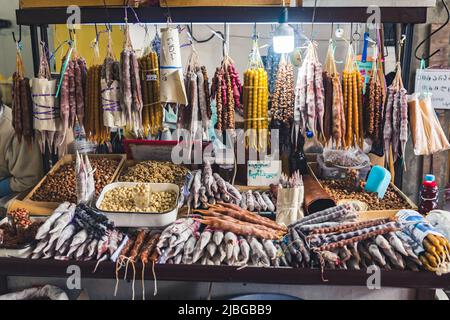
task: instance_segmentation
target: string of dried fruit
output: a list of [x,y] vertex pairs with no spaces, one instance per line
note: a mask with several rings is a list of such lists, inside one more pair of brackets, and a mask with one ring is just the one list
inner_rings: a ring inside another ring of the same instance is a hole
[[272,100],[272,109],[274,119],[278,120],[289,127],[290,127],[293,115],[294,101],[295,97],[293,75],[294,77],[294,72],[293,65],[285,60],[280,62],[276,81],[275,88]]
[[352,47],[350,45],[348,50],[346,62],[343,74],[344,109],[346,114],[346,128],[345,147],[351,147],[362,144],[361,129],[362,125],[360,124],[361,118],[360,119],[362,104],[362,89],[361,76],[355,61]]
[[290,134],[289,133],[294,117],[295,96],[294,77],[294,69],[292,64],[283,56],[278,67],[277,79],[276,79],[274,92],[271,101],[272,102],[271,111],[273,120],[272,127],[280,130],[280,144],[282,150],[288,150],[291,142],[289,138]]
[[150,57],[146,55],[138,59],[139,66],[140,70],[141,79],[142,97],[143,102],[142,117],[142,126],[144,134],[144,137],[147,137],[150,130],[151,125],[150,121],[151,117],[151,111],[150,104],[149,100],[150,94],[149,79],[147,75],[150,65],[149,61]]
[[223,111],[222,98],[222,82],[223,74],[222,69],[218,68],[217,67],[215,75],[213,79],[213,82],[211,90],[212,94],[212,97],[214,97],[216,101],[216,106],[217,120],[216,129],[220,131],[224,130],[223,129],[222,116]]
[[325,106],[324,115],[324,127],[323,134],[326,143],[331,139],[332,135],[333,111],[332,113],[333,101],[333,77],[327,71],[323,71],[323,77],[325,97],[325,101],[324,106]]
[[142,110],[143,106],[139,68],[137,56],[132,46],[129,31],[129,26],[125,25],[125,41],[123,50],[121,54],[120,62],[121,68],[121,83],[122,107],[126,115],[127,126],[136,137],[140,135],[142,123]]
[[85,130],[87,138],[91,141],[101,144],[109,141],[109,135],[110,129],[104,125],[104,113],[102,105],[101,79],[103,66],[101,65],[94,65],[89,68],[87,72],[86,105],[86,109]]
[[323,137],[323,119],[325,111],[325,101],[322,70],[323,71],[322,65],[319,61],[317,53],[317,43],[311,42],[308,47],[303,63],[298,73],[297,87],[295,93],[295,112],[297,125],[301,125],[301,131],[304,132],[307,130],[312,132],[319,137]]
[[[335,49],[333,43],[330,42],[324,67],[323,78],[325,96],[324,125],[323,132],[324,134],[325,142],[332,140],[335,147],[340,148],[345,145],[346,122],[344,109],[343,87],[341,84],[339,73],[337,71],[336,63],[334,55]],[[344,77],[348,77],[346,73]]]
[[400,153],[404,156],[406,144],[408,137],[408,115],[407,98],[406,96],[407,92],[403,85],[401,77],[401,69],[400,64],[397,64],[397,69],[395,77],[392,84],[388,88],[388,96],[385,113],[384,130],[383,129],[384,150],[388,160],[391,149],[394,163],[398,158]]
[[363,84],[364,80],[360,72],[357,72],[357,79],[358,104],[359,108],[358,109],[358,114],[359,118],[358,125],[359,125],[358,130],[358,134],[359,138],[357,141],[359,145],[359,146],[362,150],[364,143],[364,131],[363,110]]
[[201,69],[203,75],[204,83],[204,88],[206,103],[206,108],[207,116],[210,120],[212,116],[211,103],[211,96],[209,80],[207,70],[205,66],[202,66]]
[[19,142],[21,142],[23,138],[28,145],[31,145],[33,137],[33,122],[32,115],[33,109],[31,97],[31,93],[30,80],[24,76],[24,67],[22,57],[20,51],[17,49],[16,58],[16,70],[13,75],[13,82],[12,93],[13,97],[12,110],[12,125]]
[[[245,131],[250,130],[246,140],[246,146],[258,150],[263,150],[267,147],[268,121],[268,76],[266,72],[263,68],[253,68],[245,71],[244,76],[244,97],[245,123]],[[277,102],[283,98],[280,96]]]
[[142,123],[145,136],[149,134],[154,135],[158,134],[159,130],[161,130],[163,125],[162,112],[162,106],[160,101],[159,86],[159,66],[157,54],[156,52],[150,52],[149,54],[143,57],[138,60],[141,73],[141,82],[143,103],[142,116]]
[[242,86],[239,79],[239,76],[234,65],[234,61],[228,56],[226,56],[222,62],[221,66],[216,69],[215,75],[212,81],[211,94],[211,98],[216,101],[217,119],[216,129],[221,131],[235,128],[235,109],[242,112],[242,108],[240,100],[242,92]]
[[108,39],[107,54],[102,66],[101,85],[101,105],[103,113],[103,126],[110,128],[121,128],[125,126],[126,122],[121,104],[120,81],[120,63],[115,58],[112,49],[112,40],[110,35],[108,32]]

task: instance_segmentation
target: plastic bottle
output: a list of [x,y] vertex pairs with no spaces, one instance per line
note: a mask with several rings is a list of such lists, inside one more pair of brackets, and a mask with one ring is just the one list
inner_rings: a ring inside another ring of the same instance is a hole
[[306,142],[304,146],[304,152],[307,153],[322,153],[323,151],[323,147],[316,137],[313,132],[309,131],[306,134]]
[[424,215],[437,208],[438,206],[438,198],[439,192],[435,177],[435,176],[430,174],[425,176],[420,193],[419,198],[419,212]]
[[302,175],[304,175],[308,173],[306,156],[304,152],[304,148],[305,140],[304,136],[301,133],[298,138],[297,144],[296,148],[292,152],[289,159],[290,171],[292,173],[298,171]]

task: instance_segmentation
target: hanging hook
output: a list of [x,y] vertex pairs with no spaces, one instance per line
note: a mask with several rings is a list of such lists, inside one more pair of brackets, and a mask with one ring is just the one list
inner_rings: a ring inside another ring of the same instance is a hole
[[257,24],[255,21],[253,28],[253,37],[252,35],[253,40],[258,40],[259,36],[258,38],[257,28]]
[[406,39],[406,35],[402,34],[401,38],[398,42],[399,46],[397,54],[397,61],[395,61],[399,63],[401,59],[402,50]]
[[19,38],[17,41],[15,33],[13,30],[12,35],[13,39],[16,44],[17,44],[21,43],[22,39],[22,25],[19,25]]
[[74,30],[72,29],[68,29],[69,33],[69,38],[70,42],[73,42],[73,34]]
[[96,23],[95,23],[94,27],[95,25],[95,30],[96,38],[95,36],[96,40],[96,43],[99,43],[99,36],[98,27]]
[[427,56],[424,55],[426,54],[422,54],[422,58],[417,55],[419,48],[429,40],[438,32],[444,28],[450,21],[450,12],[445,0],[441,0],[447,14],[447,17],[445,23],[443,24],[438,28],[432,32],[423,40],[416,47],[414,55],[415,55],[416,59],[421,60],[428,60],[439,52],[442,50],[440,49],[436,50],[432,53]]

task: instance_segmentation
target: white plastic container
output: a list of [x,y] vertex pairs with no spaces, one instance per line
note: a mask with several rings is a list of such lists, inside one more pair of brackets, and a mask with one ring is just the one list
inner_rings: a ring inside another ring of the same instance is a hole
[[[96,204],[97,209],[107,216],[117,227],[165,227],[177,220],[178,209],[177,205],[180,192],[179,187],[174,184],[140,183],[129,182],[116,182],[108,185],[104,188],[97,201]],[[173,210],[162,213],[144,213],[122,212],[110,212],[99,209],[107,192],[120,187],[134,187],[142,184],[150,186],[152,192],[166,192],[173,191],[178,195]]]

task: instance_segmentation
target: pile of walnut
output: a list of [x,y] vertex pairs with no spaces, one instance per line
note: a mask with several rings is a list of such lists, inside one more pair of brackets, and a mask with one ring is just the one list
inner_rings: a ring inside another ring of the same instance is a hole
[[[166,192],[151,192],[150,186],[142,184],[131,187],[119,187],[107,192],[100,206],[100,210],[111,212],[128,212],[151,213],[164,213],[176,207],[177,195],[174,191]],[[144,197],[148,197],[146,202]]]
[[363,189],[364,187],[364,182],[362,182],[360,188],[355,189],[353,180],[349,178],[350,179],[334,180],[322,180],[320,181],[323,187],[332,198],[337,202],[340,200],[358,200],[368,204],[368,210],[380,210],[403,209],[411,209],[410,204],[403,198],[390,186],[389,187],[383,199],[378,198],[377,194],[365,192]]
[[[62,203],[67,201],[73,203],[77,202],[76,194],[75,171],[75,162],[60,166],[55,172],[48,175],[44,181],[33,195],[31,201],[54,202]],[[92,166],[95,171],[94,174],[96,194],[97,197],[105,186],[110,183],[119,164],[119,160],[106,158],[90,158]]]

